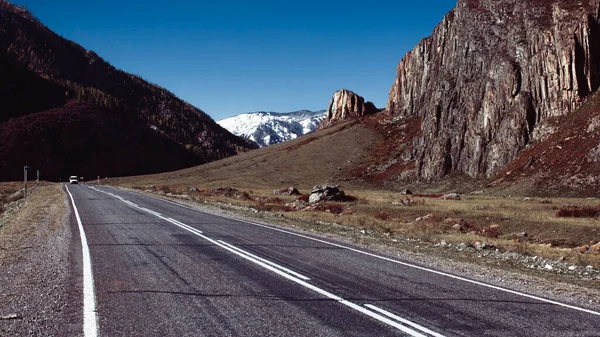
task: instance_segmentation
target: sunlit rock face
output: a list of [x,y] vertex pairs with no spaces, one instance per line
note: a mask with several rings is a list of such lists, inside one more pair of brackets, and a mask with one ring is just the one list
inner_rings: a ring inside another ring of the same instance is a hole
[[368,115],[376,113],[377,109],[372,102],[365,102],[364,98],[349,90],[345,89],[340,90],[335,92],[330,101],[325,119],[321,124],[319,128],[324,128],[332,125],[340,121],[351,119],[356,119]]
[[424,39],[399,62],[397,77],[390,91],[386,109],[388,113],[401,116],[417,116],[422,118],[422,134],[415,141],[412,157],[417,163],[419,178],[426,181],[437,180],[451,172],[460,172],[475,177],[491,177],[513,160],[522,149],[535,140],[535,129],[550,117],[568,114],[599,86],[600,44],[599,1],[581,0],[460,0],[456,8],[447,14],[430,37]]

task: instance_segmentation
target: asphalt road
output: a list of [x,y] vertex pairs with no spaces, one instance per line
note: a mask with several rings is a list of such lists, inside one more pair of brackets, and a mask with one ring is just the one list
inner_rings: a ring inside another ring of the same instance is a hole
[[[216,216],[165,200],[115,188],[68,185],[78,212],[88,245],[95,289],[86,319],[87,335],[116,336],[459,336],[600,336],[600,314],[479,283],[412,265],[345,245],[278,228]],[[75,213],[72,217],[73,226],[78,226]]]

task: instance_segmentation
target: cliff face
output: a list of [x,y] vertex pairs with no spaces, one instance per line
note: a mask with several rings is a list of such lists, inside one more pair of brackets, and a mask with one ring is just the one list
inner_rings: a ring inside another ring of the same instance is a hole
[[565,115],[574,110],[584,98],[597,89],[600,83],[600,33],[599,16],[600,0],[574,0],[459,0],[456,8],[446,15],[430,37],[423,40],[402,59],[398,67],[396,80],[390,91],[387,107],[389,113],[402,116],[416,116],[422,119],[422,135],[416,138],[411,156],[417,163],[419,179],[435,180],[453,171],[465,173],[473,177],[492,176],[500,171],[540,134],[541,127],[549,117]]
[[321,129],[332,125],[336,122],[348,119],[354,119],[376,113],[377,109],[372,102],[365,102],[364,98],[351,91],[346,89],[342,89],[335,92],[329,104],[326,117],[322,122],[319,127]]

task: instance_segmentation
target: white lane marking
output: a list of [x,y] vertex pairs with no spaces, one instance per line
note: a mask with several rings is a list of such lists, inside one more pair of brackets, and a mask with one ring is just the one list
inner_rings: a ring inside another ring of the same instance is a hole
[[126,204],[132,207],[143,211],[153,215],[180,227],[190,231],[195,232],[202,234],[202,231],[199,230],[185,224],[174,219],[166,217],[159,213],[149,209],[140,206],[134,203],[112,193],[100,190],[93,187],[88,187],[94,190],[114,197],[120,200]]
[[431,330],[418,324],[403,318],[397,315],[373,305],[369,304],[364,304],[364,306],[376,311],[382,314],[400,322],[410,326],[432,336],[437,337],[446,337],[441,334]]
[[245,254],[253,258],[263,262],[281,270],[297,277],[306,281],[310,280],[310,278],[296,272],[280,265],[251,253],[241,249],[235,246],[220,240],[217,241],[243,254]]
[[[269,261],[262,262],[263,258],[255,258],[251,254],[220,240],[215,240],[203,235],[201,231],[172,219],[159,216],[159,217],[172,223],[200,237],[209,242],[258,265],[302,286],[340,303],[357,311],[367,315],[381,322],[391,326],[413,337],[428,337],[424,335],[384,316],[355,304],[316,286],[312,285],[301,278],[294,275],[298,273],[293,272],[293,274],[286,272],[287,268],[278,265]],[[97,191],[109,194],[111,194],[98,189]],[[121,198],[122,202],[125,200]]]
[[274,227],[224,215],[212,213],[195,208],[165,199],[141,193],[141,192],[130,191],[130,192],[165,202],[201,213],[209,214],[215,216],[229,219],[268,229],[300,237],[355,252],[412,268],[444,276],[473,284],[516,295],[559,306],[598,316],[600,316],[600,312],[595,311],[571,305],[548,299],[512,290],[489,284],[455,275],[420,266],[371,253],[350,247],[315,238],[305,235]]
[[78,210],[73,197],[66,184],[65,186],[66,190],[70,197],[79,229],[82,247],[83,275],[83,328],[85,337],[94,337],[98,335],[98,331],[97,316],[95,304],[95,297],[94,282],[91,263],[91,259],[86,237]]

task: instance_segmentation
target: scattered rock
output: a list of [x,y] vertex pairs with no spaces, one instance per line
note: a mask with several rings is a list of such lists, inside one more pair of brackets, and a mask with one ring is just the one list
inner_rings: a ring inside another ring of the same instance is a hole
[[400,193],[403,195],[411,195],[413,194],[411,190],[410,189],[406,189]]
[[296,202],[286,204],[285,206],[293,210],[298,210],[305,209],[308,205],[307,203],[301,200],[294,201]]
[[294,187],[290,187],[286,189],[278,189],[274,191],[274,194],[277,195],[284,195],[297,196],[301,194],[297,188]]
[[520,243],[527,242],[528,240],[528,234],[525,232],[515,232],[517,233],[512,233],[505,236],[507,238]]
[[427,214],[427,215],[415,219],[415,222],[428,221],[433,221],[435,218],[433,214]]
[[552,270],[554,269],[552,265],[548,264],[547,263],[544,267],[544,269],[548,270]]
[[15,202],[23,198],[24,196],[24,192],[23,190],[19,190],[17,191],[6,198],[5,201],[7,203]]
[[592,254],[596,255],[600,254],[600,242],[596,243],[598,244],[590,245],[585,245],[578,247],[575,248],[575,251],[581,254]]
[[439,199],[446,200],[461,200],[461,197],[456,193],[449,193],[444,195]]
[[468,193],[471,195],[480,195],[484,194],[484,191],[482,190],[478,190],[480,191],[475,191]]
[[460,218],[446,218],[444,221],[444,223],[450,224],[454,224],[454,225],[458,224],[459,226],[459,227],[465,224],[466,223],[465,220],[464,220]]
[[309,199],[309,203],[314,204],[323,201],[344,201],[348,199],[344,192],[338,185],[334,186],[325,186],[317,185],[312,188],[311,193]]
[[188,190],[191,192],[197,192],[200,190],[198,188],[194,187],[193,187]]
[[0,316],[1,321],[2,320],[7,320],[19,319],[23,318],[19,315],[15,313],[14,313],[2,316]]
[[409,206],[413,204],[413,201],[414,200],[406,198],[408,199],[402,199],[399,201],[392,202],[392,205],[397,206]]

